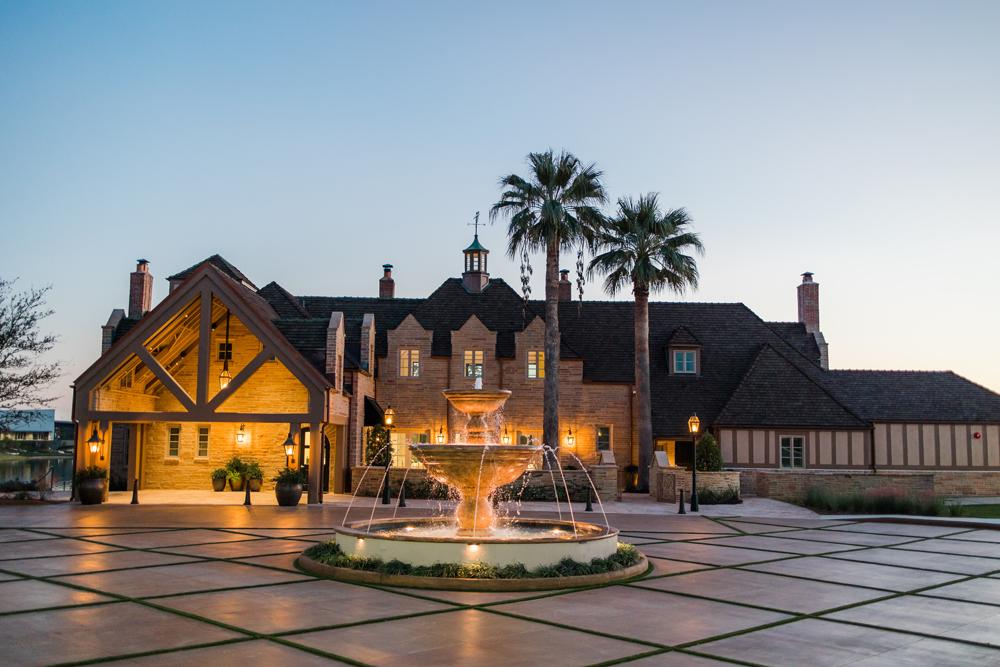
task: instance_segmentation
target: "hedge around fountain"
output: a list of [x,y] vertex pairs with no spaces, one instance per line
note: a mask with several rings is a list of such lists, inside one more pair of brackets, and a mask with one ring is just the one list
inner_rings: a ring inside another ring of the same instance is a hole
[[616,553],[606,558],[596,558],[587,563],[566,559],[554,564],[529,570],[524,565],[516,564],[501,567],[480,563],[441,563],[430,566],[414,566],[398,560],[387,561],[344,554],[335,542],[326,542],[309,547],[297,561],[298,567],[309,573],[346,581],[428,589],[513,591],[526,590],[546,590],[597,585],[634,577],[645,573],[648,568],[648,561],[633,545],[620,543]]

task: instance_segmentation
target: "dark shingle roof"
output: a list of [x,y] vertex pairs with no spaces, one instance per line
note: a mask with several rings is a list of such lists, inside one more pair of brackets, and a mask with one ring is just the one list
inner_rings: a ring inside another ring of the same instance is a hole
[[299,299],[288,292],[277,283],[272,281],[259,290],[258,292],[264,299],[268,301],[279,317],[290,319],[301,319],[310,317],[309,312],[304,308]]
[[778,334],[786,342],[807,357],[816,360],[817,364],[820,357],[819,349],[815,337],[807,332],[804,324],[797,322],[767,322],[768,326]]
[[765,344],[714,422],[718,426],[866,428],[868,424],[846,408],[804,372],[778,352],[769,344]]
[[168,277],[168,280],[184,280],[199,267],[206,262],[210,263],[231,278],[250,287],[255,290],[257,289],[253,282],[238,269],[219,254],[215,254],[201,261],[200,261],[183,271]]
[[1000,422],[1000,395],[949,371],[891,371],[835,370],[823,374],[827,385],[835,395],[864,418],[873,421],[893,421],[992,422]]
[[668,344],[672,346],[685,345],[691,345],[695,346],[700,345],[700,341],[691,332],[686,326],[678,326],[668,338]]

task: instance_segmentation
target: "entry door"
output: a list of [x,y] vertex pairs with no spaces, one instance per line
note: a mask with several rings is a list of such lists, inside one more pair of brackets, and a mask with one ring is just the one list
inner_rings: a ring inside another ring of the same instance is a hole
[[124,491],[129,489],[129,457],[131,434],[131,426],[126,424],[113,424],[111,438],[108,487],[110,491]]
[[[311,445],[312,441],[312,435],[310,429],[304,427],[300,432],[300,456],[301,466],[308,480],[310,467],[313,463],[313,454]],[[324,435],[320,465],[322,466],[321,477],[321,484],[323,492],[329,492],[330,462],[330,442]],[[304,485],[304,489],[308,490],[308,481]]]

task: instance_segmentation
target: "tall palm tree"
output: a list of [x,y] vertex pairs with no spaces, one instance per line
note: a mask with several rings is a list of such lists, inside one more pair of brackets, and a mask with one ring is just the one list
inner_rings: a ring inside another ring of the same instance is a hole
[[537,251],[543,251],[546,256],[543,435],[543,442],[554,448],[559,445],[559,426],[558,411],[560,340],[558,307],[559,259],[561,250],[583,245],[592,240],[603,218],[597,207],[608,200],[600,179],[602,174],[593,164],[584,166],[573,154],[563,151],[556,156],[551,149],[541,153],[531,153],[526,157],[531,171],[526,179],[513,173],[500,179],[502,193],[499,201],[490,210],[491,221],[500,216],[509,219],[508,234],[508,254],[513,258]]
[[689,253],[703,254],[703,246],[697,234],[687,231],[693,220],[683,208],[660,212],[657,194],[651,193],[635,198],[619,198],[616,215],[608,220],[595,236],[593,242],[596,254],[590,263],[589,271],[605,274],[605,290],[613,296],[630,284],[634,297],[635,376],[637,388],[639,439],[639,488],[648,489],[650,464],[653,450],[651,414],[648,299],[651,291],[656,292],[665,288],[681,294],[688,288],[697,289],[699,274],[695,259]]

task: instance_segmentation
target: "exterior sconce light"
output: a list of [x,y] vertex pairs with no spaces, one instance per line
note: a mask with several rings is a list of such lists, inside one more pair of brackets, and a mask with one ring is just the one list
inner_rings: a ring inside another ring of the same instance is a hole
[[247,435],[245,429],[245,424],[241,424],[239,429],[236,434],[236,442],[238,445],[242,445],[246,443]]
[[391,427],[394,425],[395,411],[390,404],[386,409],[384,413],[384,425],[387,427]]
[[569,447],[575,447],[575,436],[574,436],[571,428],[570,428],[566,437],[566,445]]
[[507,428],[505,424],[504,431],[502,438],[502,444],[507,445],[511,444],[511,437]]
[[97,427],[93,426],[91,437],[87,440],[91,454],[95,454],[99,451],[102,441],[98,433]]
[[688,423],[688,429],[690,434],[695,435],[699,432],[700,428],[700,420],[696,414],[694,414],[689,418]]
[[290,458],[294,455],[294,451],[296,444],[293,435],[291,429],[283,445],[285,450],[286,457]]
[[443,427],[440,427],[439,430],[438,434],[436,436],[436,443],[439,444],[444,444],[445,440],[445,437],[443,431]]

